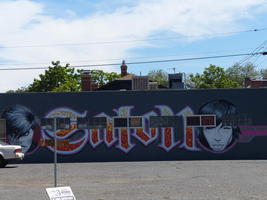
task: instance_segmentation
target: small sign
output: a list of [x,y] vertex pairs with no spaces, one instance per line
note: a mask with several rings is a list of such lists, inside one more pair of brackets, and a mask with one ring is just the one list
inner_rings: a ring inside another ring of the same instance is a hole
[[70,187],[68,186],[64,187],[60,187],[48,188],[46,188],[46,190],[50,200],[76,200],[76,199]]
[[197,115],[187,116],[186,119],[186,126],[195,127],[216,127],[216,115],[208,114],[206,115]]
[[6,141],[6,120],[5,119],[1,119],[0,117],[0,140],[5,141]]
[[129,120],[129,127],[138,127],[142,128],[142,118],[140,117],[130,117]]
[[114,123],[114,128],[123,128],[123,127],[127,128],[128,126],[128,118],[126,117],[113,117]]
[[149,121],[150,119],[150,128],[156,128],[173,127],[177,127],[179,122],[179,117],[177,116],[150,116]]
[[[40,139],[39,143],[41,147],[42,145],[42,147],[49,146],[53,147],[55,146],[55,142],[54,139]],[[67,139],[58,139],[57,142],[57,147],[67,147],[71,144],[69,144],[69,140]]]

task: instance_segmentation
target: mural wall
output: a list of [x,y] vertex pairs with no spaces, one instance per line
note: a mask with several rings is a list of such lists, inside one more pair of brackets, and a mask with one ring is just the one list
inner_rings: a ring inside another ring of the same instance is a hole
[[[11,144],[20,144],[26,156],[23,162],[53,162],[53,154],[55,150],[54,142],[54,131],[41,127],[40,120],[44,118],[70,118],[70,128],[66,130],[55,130],[59,143],[57,149],[59,162],[113,161],[173,160],[230,159],[267,159],[267,100],[267,89],[222,89],[220,90],[179,90],[95,92],[67,93],[0,94],[0,108],[1,118],[6,119],[7,142]],[[78,127],[78,118],[106,119],[106,127],[92,128],[84,128]]]

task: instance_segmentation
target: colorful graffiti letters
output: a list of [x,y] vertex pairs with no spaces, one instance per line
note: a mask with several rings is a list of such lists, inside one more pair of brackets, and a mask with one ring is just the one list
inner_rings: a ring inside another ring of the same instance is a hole
[[[94,116],[89,116],[94,117],[105,118],[106,128],[86,128],[86,126],[81,126],[77,127],[77,121],[82,122],[81,118],[89,117],[87,112],[79,113],[69,108],[64,107],[56,108],[45,115],[45,118],[60,117],[69,117],[71,126],[70,130],[57,130],[54,134],[52,130],[42,129],[42,138],[45,140],[52,140],[55,134],[56,134],[59,140],[68,139],[69,143],[66,145],[57,148],[59,154],[70,155],[81,151],[88,144],[93,148],[97,148],[100,144],[105,144],[107,148],[115,147],[117,149],[125,153],[129,152],[136,146],[136,142],[138,142],[146,146],[157,142],[159,147],[168,152],[176,148],[184,148],[190,151],[198,151],[200,150],[196,145],[194,129],[189,127],[185,127],[185,116],[193,114],[193,111],[188,107],[184,109],[177,114],[175,114],[171,108],[165,105],[155,105],[155,111],[151,111],[139,116],[132,116],[131,111],[135,108],[132,106],[123,106],[113,110],[117,114],[114,116],[110,116],[105,113],[100,113]],[[150,127],[150,117],[159,117],[164,115],[167,120],[166,116],[170,116],[170,120],[165,127]],[[178,120],[176,119],[183,121],[184,130],[183,133],[175,132],[175,125],[174,120]],[[183,140],[178,140],[178,134],[183,134]],[[49,145],[47,148],[53,151],[55,150],[53,145]],[[132,141],[134,137],[136,141]],[[170,127],[167,126],[171,123]]]

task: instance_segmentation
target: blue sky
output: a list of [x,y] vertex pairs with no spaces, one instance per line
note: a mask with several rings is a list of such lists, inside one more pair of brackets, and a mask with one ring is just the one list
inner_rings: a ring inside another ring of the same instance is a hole
[[[0,68],[29,67],[42,67],[49,66],[52,61],[56,60],[76,66],[90,64],[113,63],[119,63],[124,59],[128,62],[171,59],[249,53],[267,40],[267,25],[266,21],[267,13],[267,0],[229,0],[221,1],[207,0],[95,0],[64,0],[60,1],[48,0],[0,0],[0,24],[1,28],[0,35]],[[226,69],[235,63],[241,61],[244,57],[232,57],[216,59],[136,65],[128,65],[128,72],[145,75],[152,69],[162,69],[169,73],[173,72],[172,67],[176,72],[193,73],[200,73],[211,64],[215,64]],[[0,71],[0,92],[25,86],[31,83],[43,70],[30,70],[26,71]],[[249,61],[254,63],[258,69],[267,68],[267,58],[262,56],[257,59],[253,56]],[[93,69],[100,69],[119,72],[120,68],[119,66],[96,67]],[[255,32],[243,32],[254,29],[262,30]],[[150,40],[158,37],[162,40]],[[266,52],[266,46],[261,50]]]

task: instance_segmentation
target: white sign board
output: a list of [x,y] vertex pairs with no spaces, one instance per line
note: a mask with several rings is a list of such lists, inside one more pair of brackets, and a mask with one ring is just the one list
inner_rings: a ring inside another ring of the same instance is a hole
[[50,199],[51,200],[76,200],[76,199],[70,187],[68,186],[64,187],[60,187],[50,188],[46,188],[47,193]]

